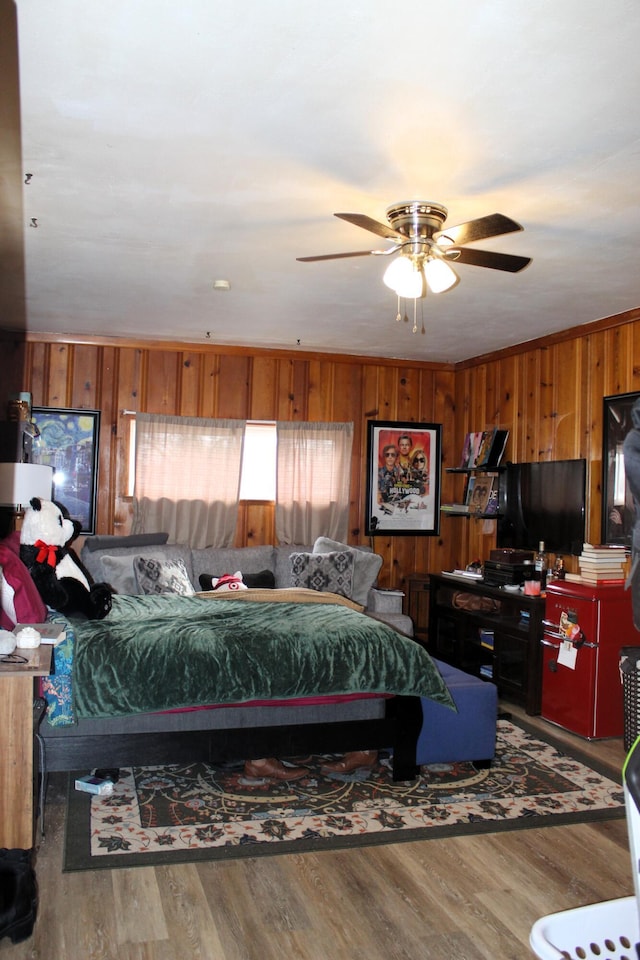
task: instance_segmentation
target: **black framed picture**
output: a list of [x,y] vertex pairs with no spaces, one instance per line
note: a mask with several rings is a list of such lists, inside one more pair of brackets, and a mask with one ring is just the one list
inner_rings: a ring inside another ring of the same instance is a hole
[[82,534],[91,534],[95,531],[100,411],[92,410],[34,407],[32,411],[32,419],[38,434],[33,443],[33,462],[49,465],[53,468],[53,499],[65,506],[72,519],[80,522]]
[[437,535],[440,529],[441,424],[383,421],[368,421],[367,448],[367,483],[365,521],[367,535]]
[[626,482],[623,447],[625,437],[632,427],[631,412],[633,405],[640,397],[640,391],[603,397],[603,443],[602,466],[602,506],[601,537],[602,543],[620,545],[631,548],[631,535],[635,517],[635,513],[632,495]]

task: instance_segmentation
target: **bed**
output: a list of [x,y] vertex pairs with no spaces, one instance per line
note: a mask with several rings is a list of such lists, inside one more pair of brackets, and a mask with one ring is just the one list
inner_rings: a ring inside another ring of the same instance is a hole
[[415,747],[422,724],[421,697],[452,706],[450,695],[433,661],[418,643],[367,615],[348,598],[301,588],[278,590],[248,590],[239,595],[200,593],[193,596],[115,596],[112,611],[103,621],[84,621],[52,614],[53,619],[66,624],[66,638],[54,649],[55,673],[41,685],[48,709],[39,730],[45,771],[196,761],[216,761],[267,756],[293,757],[314,753],[340,753],[357,749],[392,748],[395,779],[412,779],[417,774]]

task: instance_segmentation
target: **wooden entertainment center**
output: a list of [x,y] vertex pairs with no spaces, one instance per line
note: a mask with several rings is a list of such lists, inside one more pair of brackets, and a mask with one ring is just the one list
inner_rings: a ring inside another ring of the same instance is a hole
[[541,707],[543,618],[545,606],[544,598],[509,591],[503,587],[486,586],[483,582],[443,573],[430,575],[428,640],[427,647],[431,655],[467,672],[494,682],[498,688],[499,695],[523,706],[529,715],[539,715]]

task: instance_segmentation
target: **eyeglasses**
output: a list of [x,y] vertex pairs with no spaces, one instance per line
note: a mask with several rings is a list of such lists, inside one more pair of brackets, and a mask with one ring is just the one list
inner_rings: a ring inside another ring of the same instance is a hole
[[426,461],[427,460],[423,457],[416,457],[415,459],[414,457],[414,462],[419,463],[425,463]]
[[396,458],[397,454],[394,452],[387,452],[385,455],[386,458]]

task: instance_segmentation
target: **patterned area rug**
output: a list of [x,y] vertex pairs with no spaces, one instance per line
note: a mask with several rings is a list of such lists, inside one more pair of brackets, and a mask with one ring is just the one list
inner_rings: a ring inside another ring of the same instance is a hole
[[99,798],[75,791],[70,777],[64,870],[96,869],[331,849],[369,844],[429,839],[471,832],[490,832],[625,816],[622,783],[594,769],[590,761],[563,753],[550,739],[548,743],[507,720],[498,720],[497,754],[490,769],[477,769],[470,762],[423,766],[418,781],[393,783],[389,758],[381,753],[376,768],[343,776],[322,774],[320,768],[326,757],[306,758],[310,775],[298,781],[277,783],[245,778],[242,763],[213,766],[205,764],[124,769],[112,795]]

